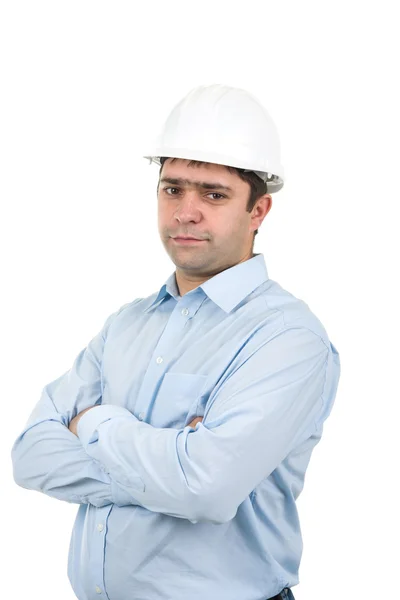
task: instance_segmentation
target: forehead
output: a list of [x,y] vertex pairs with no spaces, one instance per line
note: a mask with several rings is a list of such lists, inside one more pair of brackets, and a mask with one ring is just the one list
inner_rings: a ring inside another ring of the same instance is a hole
[[246,189],[248,184],[244,181],[235,173],[231,172],[223,165],[212,163],[189,164],[191,160],[181,159],[176,159],[173,162],[168,158],[164,163],[160,179],[161,183],[165,179],[180,179],[179,184],[186,186],[192,185],[193,186],[206,188],[215,187],[224,187],[230,191],[237,190],[242,188]]

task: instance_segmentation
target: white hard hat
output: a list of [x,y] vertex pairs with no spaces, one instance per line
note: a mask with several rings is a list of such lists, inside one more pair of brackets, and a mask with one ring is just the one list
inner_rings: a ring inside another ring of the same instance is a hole
[[242,89],[219,84],[195,87],[173,108],[153,146],[144,157],[160,165],[160,157],[172,157],[190,160],[196,160],[240,168],[255,172],[267,185],[268,193],[278,192],[284,185],[284,175],[280,160],[280,145],[278,133],[275,125],[267,111],[253,95]]

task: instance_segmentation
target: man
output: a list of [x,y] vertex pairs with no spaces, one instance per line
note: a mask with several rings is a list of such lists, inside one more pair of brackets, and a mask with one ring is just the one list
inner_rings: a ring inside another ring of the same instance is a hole
[[223,600],[294,599],[291,587],[297,584],[302,542],[295,501],[302,490],[306,468],[334,402],[340,374],[339,356],[321,323],[306,304],[269,279],[263,255],[253,253],[255,235],[272,206],[271,195],[283,186],[278,136],[268,113],[250,93],[226,85],[196,87],[171,112],[156,145],[146,157],[161,166],[158,187],[158,228],[162,242],[176,269],[157,293],[125,304],[107,319],[102,329],[79,354],[70,370],[46,386],[23,432],[14,443],[12,454],[15,481],[23,487],[40,491],[58,499],[80,504],[72,533],[67,573],[78,600],[105,598],[112,600]]

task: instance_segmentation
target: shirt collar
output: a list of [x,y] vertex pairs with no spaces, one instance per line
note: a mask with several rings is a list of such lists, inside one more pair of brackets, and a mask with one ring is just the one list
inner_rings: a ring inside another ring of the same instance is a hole
[[[269,278],[263,253],[258,253],[251,258],[219,273],[184,295],[198,293],[199,289],[211,300],[226,312],[228,313],[246,297]],[[157,296],[150,306],[143,311],[147,313],[153,310],[162,303],[165,298],[172,297],[177,301],[181,299],[177,285],[174,271],[168,278],[161,288]]]

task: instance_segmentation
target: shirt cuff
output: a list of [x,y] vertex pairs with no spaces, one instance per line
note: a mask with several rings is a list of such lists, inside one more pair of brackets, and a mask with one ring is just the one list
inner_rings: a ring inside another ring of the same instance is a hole
[[77,427],[77,435],[81,442],[84,448],[89,444],[96,442],[98,439],[97,427],[104,422],[116,417],[123,417],[137,419],[130,411],[123,407],[112,405],[97,405],[87,412],[79,419]]

